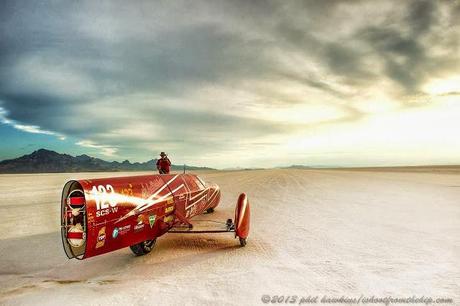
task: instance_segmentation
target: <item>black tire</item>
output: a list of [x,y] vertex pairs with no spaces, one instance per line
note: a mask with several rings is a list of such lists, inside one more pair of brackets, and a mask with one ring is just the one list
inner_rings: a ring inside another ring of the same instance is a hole
[[155,245],[156,241],[156,239],[152,240],[147,240],[137,244],[130,246],[131,251],[137,256],[141,256],[147,254],[152,250]]
[[206,210],[207,211],[205,212],[209,214],[214,212],[214,208],[209,208]]
[[247,238],[243,238],[239,237],[240,245],[241,247],[245,247],[247,243]]

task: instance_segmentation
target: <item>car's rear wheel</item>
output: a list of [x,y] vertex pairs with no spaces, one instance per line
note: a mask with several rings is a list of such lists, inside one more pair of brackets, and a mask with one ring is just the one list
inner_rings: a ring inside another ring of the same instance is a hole
[[247,243],[247,238],[243,238],[239,237],[240,245],[243,247],[245,247]]
[[137,256],[141,256],[147,254],[152,250],[155,245],[156,241],[156,239],[152,239],[154,240],[147,240],[137,244],[130,246],[131,251]]
[[214,208],[210,207],[212,208],[208,208],[206,211],[206,213],[208,213],[209,214],[214,212]]

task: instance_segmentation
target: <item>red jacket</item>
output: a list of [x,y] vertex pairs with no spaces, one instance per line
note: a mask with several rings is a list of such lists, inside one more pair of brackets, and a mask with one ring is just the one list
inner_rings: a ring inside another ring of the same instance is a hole
[[169,174],[170,170],[171,163],[169,159],[170,158],[166,158],[168,157],[164,158],[158,159],[156,164],[157,168],[158,169],[160,174]]

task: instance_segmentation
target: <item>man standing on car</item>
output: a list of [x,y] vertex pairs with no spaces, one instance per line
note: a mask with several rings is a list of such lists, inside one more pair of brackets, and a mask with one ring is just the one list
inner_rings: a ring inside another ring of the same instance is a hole
[[165,152],[161,152],[160,155],[161,158],[157,160],[156,166],[160,174],[169,174],[170,172],[171,163]]

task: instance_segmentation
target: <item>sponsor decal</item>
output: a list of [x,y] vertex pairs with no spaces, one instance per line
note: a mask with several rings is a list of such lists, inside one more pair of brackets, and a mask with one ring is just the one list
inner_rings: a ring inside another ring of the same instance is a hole
[[118,236],[119,232],[119,228],[117,227],[115,227],[112,233],[112,237],[115,238]]
[[155,223],[156,217],[156,215],[149,215],[149,222],[150,228],[154,228],[153,227]]
[[170,216],[166,216],[164,217],[164,221],[165,223],[172,222],[174,218],[174,215],[168,215]]
[[134,227],[134,231],[137,232],[138,232],[144,229],[144,217],[141,213],[141,215],[139,215],[137,219],[137,223]]
[[118,210],[116,198],[114,195],[116,194],[112,185],[108,184],[104,186],[104,185],[93,186],[91,194],[94,199],[96,203],[96,218],[108,215],[112,213],[116,213]]
[[95,248],[99,248],[103,246],[104,246],[106,238],[106,228],[104,225],[99,231],[97,238],[97,242]]
[[119,227],[115,227],[113,231],[112,236],[113,238],[117,238],[118,236],[122,236],[126,234],[130,231],[131,227],[131,225],[124,225],[126,226]]
[[143,224],[136,224],[134,227],[134,231],[137,232],[141,231],[143,230],[145,225]]
[[167,204],[172,204],[174,202],[172,197],[171,197],[167,199]]
[[170,206],[165,208],[165,214],[171,213],[174,209],[174,205]]
[[131,227],[131,225],[126,225],[124,226],[119,228],[119,235],[121,236],[126,234],[130,231]]
[[112,236],[114,239],[118,237],[118,236],[122,236],[127,234],[130,230],[131,228],[131,224],[127,225],[121,226],[120,227],[116,227],[113,229]]

